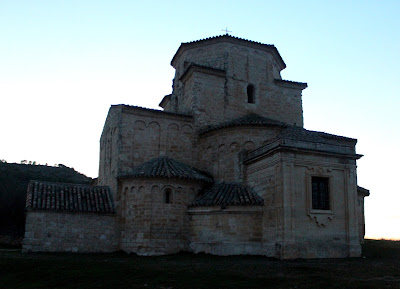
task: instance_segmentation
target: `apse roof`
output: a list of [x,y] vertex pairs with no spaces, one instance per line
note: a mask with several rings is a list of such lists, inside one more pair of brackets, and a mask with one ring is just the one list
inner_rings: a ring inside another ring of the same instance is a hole
[[247,115],[215,125],[210,125],[203,128],[199,131],[200,134],[204,134],[209,132],[212,131],[224,128],[240,126],[270,126],[287,127],[288,125],[282,122],[268,118],[260,116],[254,113],[252,113]]
[[119,176],[119,178],[145,177],[149,177],[154,178],[158,177],[171,179],[172,178],[192,180],[201,181],[210,183],[214,181],[203,173],[181,162],[179,162],[171,158],[164,156],[160,156],[142,164],[136,167],[130,172]]
[[250,188],[237,183],[222,183],[213,185],[210,189],[206,190],[203,194],[196,198],[194,202],[190,206],[216,206],[239,205],[260,205],[260,206],[264,204],[264,200],[259,196]]

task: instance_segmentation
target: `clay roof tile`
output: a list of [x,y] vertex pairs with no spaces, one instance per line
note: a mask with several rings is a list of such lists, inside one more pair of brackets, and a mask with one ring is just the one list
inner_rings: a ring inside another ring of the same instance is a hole
[[78,184],[62,183],[52,183],[34,180],[29,183],[27,192],[26,205],[26,210],[39,211],[50,211],[63,212],[67,211],[74,212],[83,212],[107,214],[115,214],[115,209],[113,197],[109,188],[105,187],[94,186]]
[[221,183],[214,185],[208,189],[202,194],[195,199],[195,201],[189,206],[217,206],[238,205],[242,206],[251,205],[257,205],[261,206],[264,204],[264,200],[258,195],[249,187],[236,183]]
[[138,166],[132,169],[132,171],[118,176],[119,179],[128,178],[147,177],[154,178],[158,177],[172,179],[170,178],[193,180],[198,181],[202,181],[207,183],[211,183],[213,182],[212,178],[194,168],[170,158],[165,156],[161,156],[153,159]]

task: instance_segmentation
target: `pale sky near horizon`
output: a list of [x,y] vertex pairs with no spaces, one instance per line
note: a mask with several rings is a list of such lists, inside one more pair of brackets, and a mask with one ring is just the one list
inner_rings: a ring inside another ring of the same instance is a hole
[[398,85],[400,77],[400,1],[198,1],[191,4],[187,1],[11,1],[0,0],[0,158],[12,162],[27,160],[51,164],[64,164],[91,177],[97,177],[100,136],[110,104],[126,104],[156,108],[164,95],[170,94],[174,70],[170,65],[170,61],[181,43],[223,34],[222,29],[228,26],[231,35],[276,46],[287,66],[282,72],[283,79],[308,83],[308,88],[303,91],[304,128],[346,136],[358,139],[357,153],[366,155],[358,161],[358,184],[370,190],[372,195],[366,199],[366,237],[400,239],[400,187],[397,183],[400,141],[400,101]]

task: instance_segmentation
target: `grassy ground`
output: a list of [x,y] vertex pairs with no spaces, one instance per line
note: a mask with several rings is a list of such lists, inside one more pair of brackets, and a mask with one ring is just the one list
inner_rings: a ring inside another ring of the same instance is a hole
[[340,259],[325,259],[282,261],[262,257],[246,256],[220,257],[201,254],[180,254],[171,256],[153,257],[140,257],[121,253],[113,254],[21,254],[19,250],[6,248],[0,251],[0,288],[328,288],[400,288],[400,242],[367,240],[364,249],[364,258]]

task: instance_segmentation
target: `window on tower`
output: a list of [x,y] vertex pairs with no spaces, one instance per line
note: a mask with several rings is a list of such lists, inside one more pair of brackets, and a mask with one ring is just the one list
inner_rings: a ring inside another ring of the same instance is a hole
[[255,90],[254,85],[250,84],[247,87],[247,93],[248,103],[255,103]]

